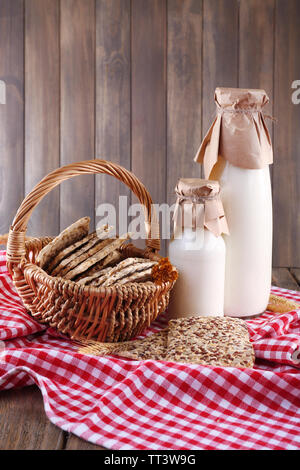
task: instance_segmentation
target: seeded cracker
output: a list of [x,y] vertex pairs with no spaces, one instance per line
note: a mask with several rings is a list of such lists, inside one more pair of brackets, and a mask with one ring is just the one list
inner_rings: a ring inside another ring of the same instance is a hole
[[118,249],[116,249],[110,253],[103,259],[102,259],[89,268],[87,270],[80,274],[76,277],[76,281],[80,280],[84,281],[80,283],[86,284],[85,283],[87,280],[88,284],[92,276],[94,280],[95,279],[101,275],[102,275],[101,272],[104,268],[113,266],[117,263],[122,260],[124,256],[123,255]]
[[76,280],[79,284],[86,285],[92,285],[96,282],[98,282],[99,278],[102,278],[112,270],[112,267],[108,267],[97,271],[97,272],[90,276],[81,278],[81,279]]
[[37,264],[42,268],[46,268],[47,266],[58,254],[62,250],[88,235],[90,219],[89,217],[85,217],[80,219],[70,226],[64,230],[52,241],[43,248],[40,252],[37,258]]
[[139,262],[143,262],[146,260],[143,258],[136,258],[130,257],[116,264],[116,265],[112,267],[110,271],[109,271],[103,275],[100,273],[98,281],[99,285],[104,283],[107,279],[123,270],[124,269],[135,264]]
[[[145,262],[139,262],[126,267],[114,273],[110,272],[106,277],[107,277],[102,284],[104,286],[110,286],[116,283],[122,283],[131,282],[128,279],[144,277],[146,271],[154,265],[158,263],[154,261],[146,261],[142,260]],[[151,274],[151,268],[147,273]]]
[[168,335],[166,360],[178,362],[196,363],[204,365],[209,365],[226,367],[230,366],[235,367],[244,367],[253,368],[255,357],[253,348],[250,342],[247,327],[244,321],[240,319],[225,317],[198,317],[183,318],[169,321],[169,330]]
[[118,343],[98,343],[100,342],[86,340],[81,341],[83,347],[79,348],[79,352],[85,354],[101,355],[103,356],[112,354],[132,359],[141,360],[151,359],[154,360],[163,360],[166,352],[168,330],[164,329],[145,338],[139,340],[129,341]]
[[52,273],[52,275],[64,277],[66,274],[77,266],[85,261],[93,255],[112,242],[113,240],[107,238],[111,227],[107,227],[107,228],[103,233],[101,238],[95,233],[93,238],[86,244],[80,249],[73,253],[68,257],[62,260]]
[[122,284],[121,285],[133,282],[142,282],[151,281],[152,279],[152,267],[147,269],[146,269],[143,271],[139,271],[135,272],[129,276],[121,279],[118,282],[118,284]]
[[95,232],[90,234],[73,244],[69,246],[68,246],[59,253],[58,254],[55,258],[51,260],[47,267],[47,271],[50,275],[53,271],[62,260],[74,252],[78,249],[85,245],[95,236]]
[[147,337],[140,340],[134,341],[136,345],[131,345],[131,347],[117,354],[123,357],[129,358],[137,360],[145,360],[149,359],[154,360],[164,360],[165,358],[167,343],[168,329],[164,329]]
[[101,260],[102,260],[110,253],[115,250],[120,248],[123,243],[131,237],[129,233],[123,235],[119,238],[114,240],[109,240],[109,243],[97,252],[81,263],[73,269],[68,272],[64,276],[65,279],[73,279],[80,274],[88,270],[92,266]]

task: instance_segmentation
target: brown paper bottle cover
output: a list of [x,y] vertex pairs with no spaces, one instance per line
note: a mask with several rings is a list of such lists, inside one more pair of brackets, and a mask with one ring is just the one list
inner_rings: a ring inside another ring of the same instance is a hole
[[227,223],[222,203],[219,195],[220,187],[218,181],[207,180],[196,178],[180,178],[175,188],[177,199],[173,217],[174,221],[174,233],[176,233],[178,227],[182,225],[184,220],[185,227],[188,219],[191,228],[195,229],[204,227],[212,232],[217,237],[224,233],[229,234]]
[[269,133],[265,123],[265,117],[261,109],[269,102],[269,98],[264,90],[231,88],[216,88],[214,96],[217,108],[217,115],[201,144],[195,158],[196,162],[203,163],[205,178],[213,178],[217,173],[217,166],[226,160],[235,166],[248,169],[258,169],[273,163],[273,156],[272,145]]

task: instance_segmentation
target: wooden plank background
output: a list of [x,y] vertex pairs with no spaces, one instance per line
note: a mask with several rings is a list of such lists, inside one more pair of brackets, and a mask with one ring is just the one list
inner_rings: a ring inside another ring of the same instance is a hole
[[[59,39],[59,0],[46,0],[41,2],[37,0],[25,0],[25,34],[24,38],[25,60],[25,116],[24,169],[25,195],[48,173],[60,165],[60,143],[59,112],[60,108],[59,61],[60,44]],[[60,207],[59,202],[59,188],[55,188],[37,207],[29,221],[28,232],[42,235],[55,235],[59,230]],[[10,165],[13,165],[14,158],[11,154]]]
[[24,77],[24,0],[13,1],[3,0],[0,4],[0,78],[6,85],[6,104],[0,104],[0,233],[6,232],[15,214],[16,210],[24,197]]
[[[214,115],[213,93],[216,86],[236,86],[266,89],[271,101],[268,110],[279,122],[269,124],[274,146],[274,164],[272,168],[274,211],[274,247],[273,266],[300,268],[300,217],[299,213],[300,153],[300,106],[292,103],[292,82],[300,78],[300,63],[298,49],[300,42],[300,1],[294,0],[0,0],[0,79],[6,83],[7,101],[0,109],[0,233],[6,232],[23,197],[50,170],[70,162],[99,157],[117,162],[134,171],[147,187],[156,203],[174,202],[173,188],[178,176],[199,176],[202,170],[193,160],[195,152]],[[46,198],[32,216],[28,229],[30,235],[53,235],[80,216],[90,214],[93,226],[97,221],[96,208],[100,202],[116,203],[118,195],[129,195],[128,190],[111,178],[98,175],[78,178],[64,183]]]

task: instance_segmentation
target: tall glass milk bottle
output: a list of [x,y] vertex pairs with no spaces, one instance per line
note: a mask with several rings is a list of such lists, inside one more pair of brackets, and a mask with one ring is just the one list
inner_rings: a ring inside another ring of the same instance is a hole
[[230,233],[230,237],[225,236],[226,250],[225,299],[224,310],[225,315],[235,317],[246,317],[256,315],[264,311],[268,303],[271,285],[272,251],[272,202],[269,166],[273,161],[273,155],[270,137],[264,119],[262,108],[269,100],[265,90],[217,88],[215,92],[215,100],[217,107],[217,116],[204,139],[194,161],[203,163],[205,177],[219,180],[221,187],[221,197],[226,215]]
[[169,258],[173,265],[177,267],[179,275],[171,295],[168,310],[169,318],[187,317],[196,315],[203,316],[223,316],[224,312],[225,253],[225,244],[221,234],[228,232],[222,204],[219,195],[219,183],[215,181],[208,181],[196,178],[180,179],[175,189],[177,200],[174,215],[174,236],[169,245]]

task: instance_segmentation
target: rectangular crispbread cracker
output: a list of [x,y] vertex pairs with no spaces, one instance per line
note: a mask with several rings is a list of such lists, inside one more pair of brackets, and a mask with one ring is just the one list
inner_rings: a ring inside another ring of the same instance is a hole
[[116,239],[109,239],[103,241],[104,247],[92,255],[87,259],[66,273],[63,277],[71,280],[80,274],[88,270],[89,268],[105,258],[108,254],[118,249],[130,238],[130,234],[128,233]]
[[60,262],[65,258],[88,243],[95,235],[95,231],[75,243],[66,247],[66,248],[60,251],[49,263],[47,267],[47,272],[51,274]]
[[86,285],[88,285],[93,284],[98,282],[99,278],[101,278],[107,274],[111,271],[112,267],[108,267],[102,269],[90,276],[76,280],[79,284]]
[[[85,271],[77,276],[75,279],[76,281],[80,280],[84,280],[83,281],[82,283],[89,282],[92,276],[94,280],[95,279],[101,275],[101,271],[107,267],[111,267],[122,260],[124,257],[122,253],[117,249],[110,253],[103,259],[99,261],[93,265]],[[98,275],[99,272],[99,276]]]
[[253,347],[250,341],[247,327],[245,322],[241,319],[226,317],[203,317],[195,316],[193,317],[170,320],[168,326],[169,330],[168,334],[167,349],[165,360],[169,361],[193,363],[226,367],[244,367],[253,368],[255,357]]
[[107,224],[102,226],[99,230],[93,232],[75,243],[68,246],[63,250],[59,252],[57,256],[50,262],[47,268],[48,273],[50,273],[55,276],[66,266],[67,266],[73,257],[79,255],[79,253],[87,251],[90,248],[96,243],[108,237],[109,232],[111,231],[113,227],[109,226]]
[[41,250],[37,258],[37,263],[41,268],[45,269],[50,262],[63,250],[67,247],[75,243],[88,235],[90,219],[89,217],[83,217],[68,227],[64,230],[55,238]]
[[141,360],[151,359],[154,360],[163,360],[166,352],[168,330],[165,329],[141,339],[116,343],[101,343],[94,341],[81,341],[82,346],[79,350],[79,352],[84,354],[103,355],[103,356],[112,354],[132,359]]
[[107,276],[106,280],[103,281],[102,285],[106,287],[113,285],[117,283],[123,284],[131,281],[131,279],[137,279],[144,278],[145,275],[151,275],[152,267],[158,262],[152,261],[147,261],[143,262],[139,262],[131,265],[122,269],[122,268],[114,273],[110,272]]
[[68,257],[62,260],[61,262],[55,269],[52,273],[52,275],[57,276],[63,277],[70,271],[93,256],[96,253],[112,242],[111,239],[105,238],[107,239],[99,239],[95,233],[95,237],[89,241],[86,245],[72,254]]
[[145,262],[144,258],[126,258],[126,259],[118,263],[114,266],[103,276],[101,274],[101,279],[99,275],[99,283],[103,284],[107,279],[126,268],[127,268],[139,262]]

